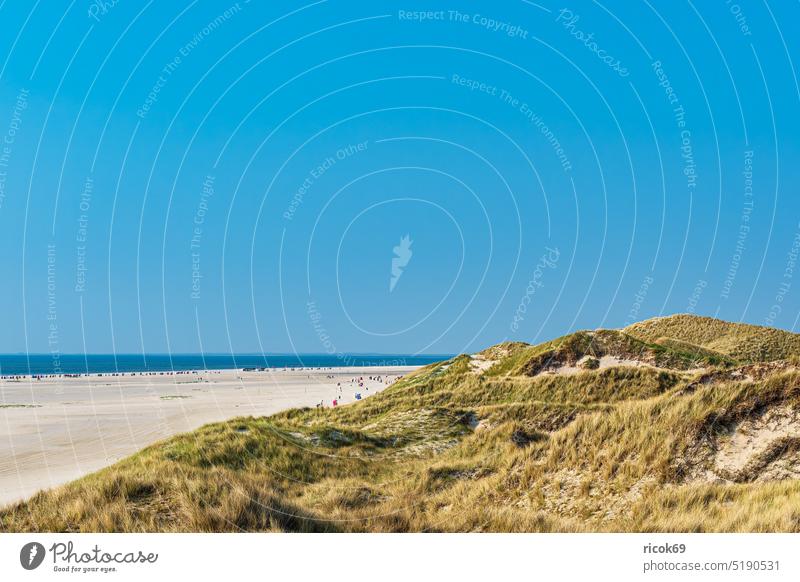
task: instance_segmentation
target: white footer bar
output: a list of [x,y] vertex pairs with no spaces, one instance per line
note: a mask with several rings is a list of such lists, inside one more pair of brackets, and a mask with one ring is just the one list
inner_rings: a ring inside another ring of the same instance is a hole
[[186,576],[195,576],[197,580],[263,580],[371,581],[406,580],[478,580],[713,580],[800,580],[800,534],[353,534],[0,534],[0,580],[92,579],[97,580],[187,580]]

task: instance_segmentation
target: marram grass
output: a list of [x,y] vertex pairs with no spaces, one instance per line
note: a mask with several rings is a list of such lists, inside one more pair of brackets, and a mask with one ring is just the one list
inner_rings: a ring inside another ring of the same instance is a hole
[[[742,422],[755,426],[767,411],[781,411],[791,433],[791,413],[800,411],[800,335],[684,315],[641,322],[622,331],[581,332],[538,346],[507,342],[480,354],[494,363],[487,370],[476,369],[468,356],[422,368],[381,393],[346,408],[292,410],[266,418],[236,418],[162,441],[108,468],[0,511],[0,531],[186,531],[190,532],[287,531],[311,532],[488,531],[800,532],[800,479],[800,434],[789,435],[759,463],[747,463],[735,478],[721,478],[714,464]],[[570,374],[560,372],[583,358],[598,360]],[[622,365],[597,366],[604,358],[618,358]]]

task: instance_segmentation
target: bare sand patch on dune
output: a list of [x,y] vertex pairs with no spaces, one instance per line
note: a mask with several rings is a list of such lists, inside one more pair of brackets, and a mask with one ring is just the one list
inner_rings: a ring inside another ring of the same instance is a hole
[[477,375],[482,373],[487,370],[496,363],[497,360],[491,359],[482,354],[475,354],[470,356],[469,366],[472,373]]
[[729,435],[721,437],[713,461],[713,472],[726,479],[741,481],[763,481],[790,478],[800,478],[800,450],[797,445],[800,441],[800,413],[787,405],[769,409],[761,415],[743,420],[731,429]]

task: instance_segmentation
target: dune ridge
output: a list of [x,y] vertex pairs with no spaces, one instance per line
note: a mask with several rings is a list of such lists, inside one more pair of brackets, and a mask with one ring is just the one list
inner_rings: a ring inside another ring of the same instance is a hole
[[800,336],[783,331],[684,315],[647,320],[621,330],[580,331],[540,345],[510,342],[421,368],[370,399],[337,409],[296,409],[265,417],[245,417],[214,424],[166,440],[99,472],[0,511],[0,528],[12,531],[519,531],[800,532]]

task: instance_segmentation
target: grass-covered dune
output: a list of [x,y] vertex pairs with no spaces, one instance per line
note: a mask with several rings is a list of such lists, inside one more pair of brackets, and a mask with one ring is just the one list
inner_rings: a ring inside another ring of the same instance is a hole
[[239,418],[166,440],[104,470],[1,511],[0,531],[785,531],[800,532],[800,336],[776,330],[682,315],[645,321],[620,331],[580,332],[537,346],[511,342],[420,369],[379,394],[346,408],[293,410],[266,418]]
[[624,330],[627,334],[645,341],[657,342],[661,339],[672,339],[722,354],[743,362],[759,362],[782,359],[800,354],[800,335],[777,329],[745,324],[731,323],[712,318],[683,314],[667,317],[655,318],[634,324]]

